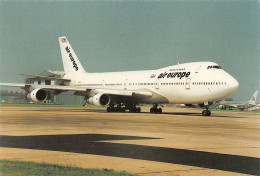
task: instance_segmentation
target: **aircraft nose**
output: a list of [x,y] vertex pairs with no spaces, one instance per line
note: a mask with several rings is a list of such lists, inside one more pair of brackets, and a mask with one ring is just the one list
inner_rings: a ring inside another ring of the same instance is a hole
[[239,82],[234,78],[231,76],[229,88],[231,92],[232,90],[232,93],[236,92],[239,86]]

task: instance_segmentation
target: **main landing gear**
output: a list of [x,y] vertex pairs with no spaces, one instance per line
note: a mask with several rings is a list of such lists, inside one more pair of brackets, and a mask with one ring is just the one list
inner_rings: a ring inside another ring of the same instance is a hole
[[118,104],[116,107],[112,104],[111,103],[109,107],[107,107],[107,112],[125,112],[126,110],[126,108],[121,106],[121,104]]
[[134,113],[139,113],[141,112],[141,108],[140,107],[136,107],[136,104],[126,104],[125,107],[122,107],[122,104],[118,104],[120,105],[117,105],[115,108],[114,105],[109,105],[111,106],[107,107],[107,112],[126,112],[127,108],[129,111],[129,112]]
[[161,108],[157,108],[158,106],[158,104],[154,104],[152,108],[150,110],[151,113],[162,113],[162,109]]
[[204,103],[206,108],[207,109],[202,111],[202,116],[211,116],[211,111],[210,111],[208,102],[207,102],[205,103]]
[[128,110],[129,108],[129,112],[134,113],[140,113],[141,112],[141,108],[140,107],[136,107],[136,104],[134,103],[126,103],[125,106]]
[[129,109],[129,112],[138,113],[139,113],[141,112],[141,108],[139,106],[138,108],[134,107],[135,108]]

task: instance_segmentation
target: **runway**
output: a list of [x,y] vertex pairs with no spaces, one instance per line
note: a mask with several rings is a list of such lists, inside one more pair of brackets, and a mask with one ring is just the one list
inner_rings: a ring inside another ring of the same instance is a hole
[[213,111],[211,117],[201,116],[201,109],[186,109],[167,107],[163,107],[163,114],[149,114],[149,107],[142,107],[142,113],[107,113],[103,108],[89,108],[47,107],[1,107],[0,130],[0,153],[1,159],[7,159],[25,161],[31,161],[70,165],[86,168],[104,168],[135,173],[141,175],[157,175],[161,176],[174,175],[260,175],[260,113],[235,112],[225,112]]

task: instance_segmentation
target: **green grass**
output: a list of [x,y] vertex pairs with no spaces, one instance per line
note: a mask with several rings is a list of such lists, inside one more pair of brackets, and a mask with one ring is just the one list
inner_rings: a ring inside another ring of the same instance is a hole
[[215,111],[228,112],[240,112],[253,113],[260,113],[260,111],[248,111],[234,110],[213,110],[213,109],[210,111]]
[[97,169],[86,169],[70,166],[65,166],[46,164],[42,163],[26,162],[16,161],[4,160],[0,160],[0,175],[3,176],[138,176],[136,175],[125,172],[117,172],[112,170],[102,169],[103,170]]
[[14,104],[2,103],[1,102],[0,107],[71,107],[86,108],[103,108],[105,107],[100,107],[89,105],[86,107],[81,106],[83,105],[65,105],[49,104]]
[[2,107],[84,107],[80,105],[63,105],[47,104],[13,104],[3,103],[1,104],[0,105]]

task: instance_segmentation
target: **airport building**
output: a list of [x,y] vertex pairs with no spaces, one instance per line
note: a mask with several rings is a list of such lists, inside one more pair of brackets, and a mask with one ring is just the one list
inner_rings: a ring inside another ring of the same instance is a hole
[[[57,95],[54,94],[54,92],[48,91],[47,94],[47,99],[43,102],[40,103],[53,104],[60,104],[75,105],[79,105],[84,103],[84,97],[74,95],[74,92],[70,91],[66,92],[63,92]],[[25,91],[21,90],[14,91],[13,89],[6,90],[0,90],[0,102],[3,103],[13,103],[17,104],[24,103],[30,103],[30,101],[26,97]],[[34,77],[26,77],[24,81],[25,84],[44,85],[60,85],[63,83],[60,81]],[[37,75],[51,77],[60,78],[60,73],[62,74],[64,72],[54,71],[45,71]],[[59,73],[59,74],[55,74],[55,73]]]
[[24,91],[20,90],[22,91],[18,90],[20,91],[6,90],[0,90],[0,103],[22,103],[26,101],[25,96],[25,95]]

